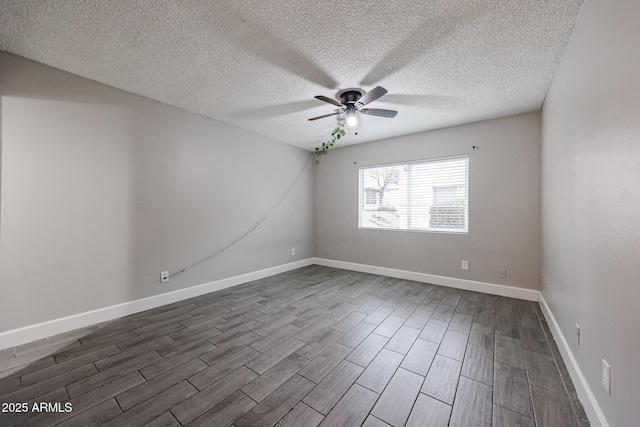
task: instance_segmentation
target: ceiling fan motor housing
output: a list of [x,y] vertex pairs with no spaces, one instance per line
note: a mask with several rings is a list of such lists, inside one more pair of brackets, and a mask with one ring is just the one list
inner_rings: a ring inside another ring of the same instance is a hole
[[341,94],[340,97],[342,104],[347,105],[352,104],[352,105],[356,103],[362,96],[362,93],[358,91],[353,90],[351,91],[347,91]]

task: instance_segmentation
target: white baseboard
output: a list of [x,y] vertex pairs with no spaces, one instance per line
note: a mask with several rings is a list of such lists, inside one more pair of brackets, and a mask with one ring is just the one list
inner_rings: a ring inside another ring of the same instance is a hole
[[58,334],[162,306],[245,283],[314,264],[405,279],[462,289],[534,301],[538,301],[538,291],[501,285],[407,271],[321,258],[308,258],[302,260],[249,273],[145,298],[69,316],[0,333],[0,350],[16,346]]
[[609,427],[609,425],[595,398],[595,397],[574,357],[562,332],[542,293],[539,294],[539,303],[542,311],[548,322],[551,331],[557,344],[579,398],[584,408],[592,427]]
[[65,317],[0,333],[0,350],[13,347],[33,341],[118,318],[198,296],[285,272],[314,264],[313,257],[302,260],[264,269],[208,283],[119,304]]
[[366,273],[376,274],[391,277],[427,283],[461,289],[532,301],[538,301],[539,292],[535,290],[469,280],[408,271],[375,266],[320,258],[313,258],[314,264]]

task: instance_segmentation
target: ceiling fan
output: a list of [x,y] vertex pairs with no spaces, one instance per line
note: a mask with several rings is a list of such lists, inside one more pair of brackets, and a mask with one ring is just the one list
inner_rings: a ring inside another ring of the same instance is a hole
[[388,91],[380,86],[375,87],[375,88],[363,95],[363,91],[356,89],[348,89],[339,93],[341,102],[321,95],[315,96],[316,99],[326,102],[339,107],[338,111],[332,113],[308,119],[310,121],[333,116],[344,113],[346,113],[347,125],[354,125],[356,122],[356,111],[367,115],[391,118],[397,116],[397,111],[384,109],[361,108],[386,94]]

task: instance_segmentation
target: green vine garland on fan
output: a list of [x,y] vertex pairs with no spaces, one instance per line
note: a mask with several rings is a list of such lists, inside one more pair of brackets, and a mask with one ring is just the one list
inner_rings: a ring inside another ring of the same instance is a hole
[[323,155],[331,148],[337,143],[337,141],[346,135],[345,126],[345,118],[340,109],[336,109],[335,112],[339,114],[336,115],[336,128],[332,131],[330,140],[326,142],[323,142],[321,147],[317,148],[316,147],[316,151],[322,151]]

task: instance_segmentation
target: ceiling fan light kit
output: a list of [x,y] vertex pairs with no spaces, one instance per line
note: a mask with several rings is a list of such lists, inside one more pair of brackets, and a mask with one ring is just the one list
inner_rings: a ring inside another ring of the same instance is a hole
[[[325,152],[334,145],[336,141],[345,135],[344,126],[346,121],[347,126],[354,127],[357,123],[357,113],[388,118],[394,118],[397,114],[396,110],[361,108],[386,94],[387,90],[380,86],[378,86],[368,92],[358,89],[346,89],[338,92],[337,97],[339,97],[340,101],[321,95],[315,96],[316,99],[323,101],[338,107],[334,113],[323,115],[308,119],[309,121],[313,121],[324,118],[333,116],[337,116],[338,121],[338,125],[332,133],[332,140],[322,145],[322,152]],[[346,117],[342,117],[343,112]],[[320,149],[316,148],[317,152]]]
[[346,124],[351,127],[353,127],[357,125],[357,118],[355,114],[355,111],[353,112],[346,111]]

